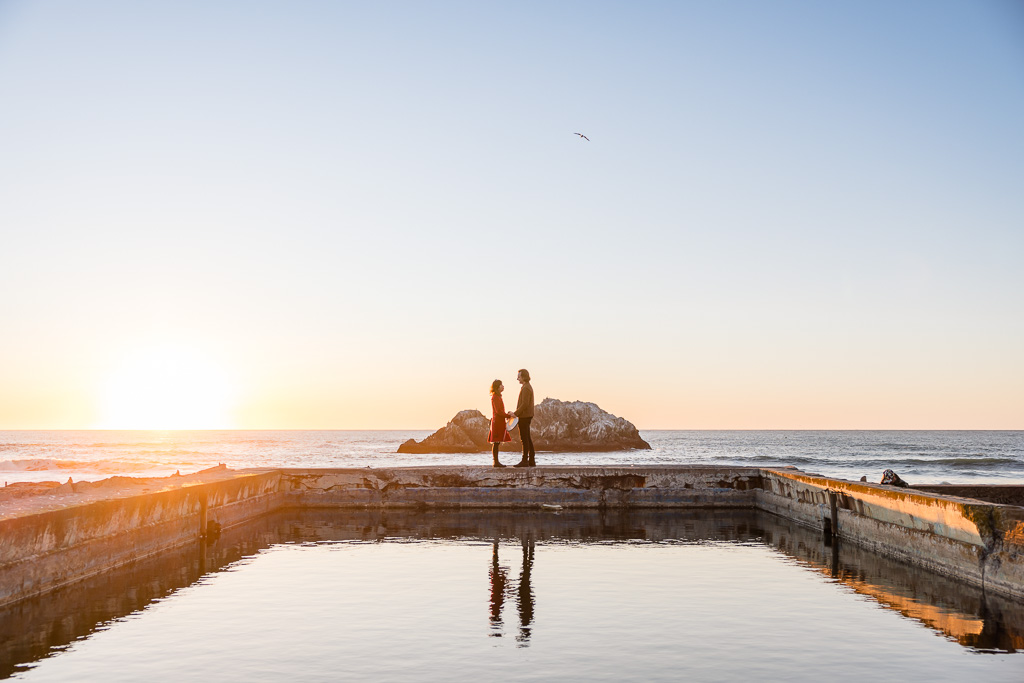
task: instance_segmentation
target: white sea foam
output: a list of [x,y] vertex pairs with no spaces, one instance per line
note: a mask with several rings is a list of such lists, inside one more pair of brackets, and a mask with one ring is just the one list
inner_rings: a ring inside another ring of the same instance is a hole
[[[165,476],[176,471],[186,474],[222,463],[232,468],[269,467],[368,467],[489,463],[489,454],[397,454],[398,445],[410,438],[420,440],[431,432],[419,431],[233,431],[131,432],[92,431],[0,432],[0,472],[4,481],[95,480],[115,475]],[[538,453],[539,464],[726,464],[760,466],[793,466],[811,472],[857,480],[863,475],[878,482],[884,469],[892,468],[911,483],[960,482],[1024,483],[1024,431],[649,431],[640,431],[654,450],[607,453]]]
[[48,458],[39,458],[35,459],[20,459],[0,461],[0,472],[56,472],[69,471],[88,472],[107,475],[114,474],[126,474],[140,472],[155,469],[165,469],[166,465],[161,463],[141,461],[131,462],[104,460],[67,460]]

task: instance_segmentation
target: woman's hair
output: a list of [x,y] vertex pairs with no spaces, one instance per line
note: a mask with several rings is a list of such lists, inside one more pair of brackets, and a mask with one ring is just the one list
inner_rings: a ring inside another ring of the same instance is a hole
[[498,392],[499,388],[502,384],[501,380],[495,379],[492,383],[490,388],[490,392],[492,395]]
[[527,369],[520,369],[518,372],[525,381],[530,381],[530,375]]

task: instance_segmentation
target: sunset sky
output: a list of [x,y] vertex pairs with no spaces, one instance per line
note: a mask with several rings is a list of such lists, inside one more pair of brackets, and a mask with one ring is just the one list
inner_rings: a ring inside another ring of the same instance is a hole
[[462,408],[487,409],[489,382],[501,378],[515,400],[517,368],[529,368],[537,396],[592,401],[644,428],[1024,429],[1024,4],[1009,0],[827,3],[819,2],[68,2],[0,0],[0,429],[147,428],[437,428]]

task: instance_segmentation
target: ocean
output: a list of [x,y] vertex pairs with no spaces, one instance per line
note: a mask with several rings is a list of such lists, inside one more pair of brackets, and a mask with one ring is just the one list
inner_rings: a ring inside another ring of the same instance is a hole
[[[367,467],[489,464],[491,454],[397,454],[398,445],[410,438],[420,440],[432,430],[388,431],[229,431],[0,431],[0,478],[6,483],[25,481],[94,481],[116,475],[146,477],[186,474],[223,463],[232,468],[299,467]],[[762,466],[795,466],[803,471],[854,480],[880,481],[884,469],[892,469],[910,483],[981,483],[1024,484],[1024,431],[753,431],[641,430],[641,436],[652,445],[653,450],[600,453],[537,453],[538,464],[580,465],[703,464]],[[506,464],[517,462],[518,456],[511,452],[501,455]]]

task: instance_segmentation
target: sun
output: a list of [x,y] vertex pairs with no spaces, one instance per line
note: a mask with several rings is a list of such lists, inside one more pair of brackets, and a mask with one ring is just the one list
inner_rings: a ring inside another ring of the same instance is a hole
[[113,370],[102,387],[101,406],[102,422],[99,428],[164,430],[179,429],[216,429],[231,428],[230,412],[233,390],[225,372],[204,355],[186,347],[161,346],[144,349],[123,358]]

